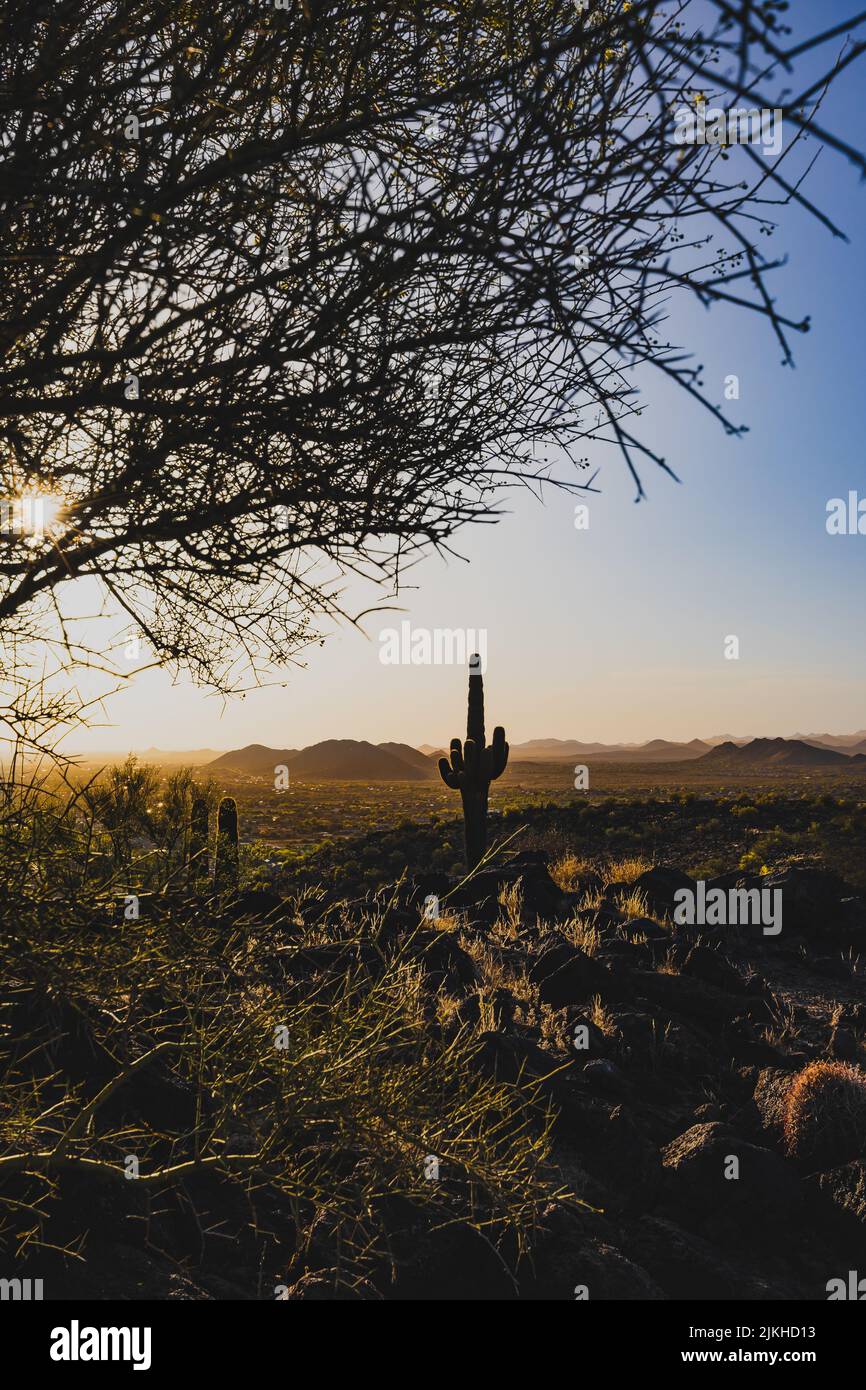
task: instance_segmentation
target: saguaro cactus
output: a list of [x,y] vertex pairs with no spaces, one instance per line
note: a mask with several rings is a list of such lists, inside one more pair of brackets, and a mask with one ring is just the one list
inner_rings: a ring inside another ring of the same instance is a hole
[[466,740],[462,745],[459,738],[451,739],[449,759],[439,759],[439,772],[447,786],[460,790],[465,824],[466,859],[469,869],[474,868],[485,854],[489,784],[503,773],[507,762],[509,749],[503,727],[497,726],[494,730],[492,745],[485,746],[483,678],[480,669],[480,658],[476,655],[470,659],[467,730]]
[[208,833],[208,809],[206,801],[197,797],[193,802],[191,810],[189,839],[188,844],[188,880],[191,887],[199,887],[202,880],[207,879],[209,870]]
[[219,804],[218,813],[217,838],[215,856],[214,885],[217,891],[230,891],[237,888],[239,863],[238,850],[238,823],[237,804],[233,798],[223,798]]

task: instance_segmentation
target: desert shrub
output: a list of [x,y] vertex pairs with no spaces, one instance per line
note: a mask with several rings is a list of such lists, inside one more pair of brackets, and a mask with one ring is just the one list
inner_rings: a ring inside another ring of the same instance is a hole
[[551,876],[560,888],[566,892],[575,891],[581,877],[592,871],[593,865],[591,860],[572,853],[567,853],[549,867]]
[[640,855],[636,855],[607,864],[604,868],[603,876],[607,882],[616,883],[630,883],[651,867],[651,861]]
[[753,849],[746,852],[740,857],[738,867],[744,871],[758,873],[762,872],[764,868],[764,862],[761,854]]
[[791,1156],[824,1167],[845,1163],[866,1153],[866,1072],[847,1063],[832,1061],[812,1062],[793,1079],[785,1100],[784,1131],[786,1146]]
[[[384,959],[372,946],[374,923],[364,917],[318,924],[311,937],[276,946],[273,926],[249,917],[230,926],[198,899],[117,929],[104,922],[99,902],[51,903],[51,933],[44,932],[42,903],[0,904],[0,1256],[8,1264],[21,1248],[20,1212],[28,1213],[27,1247],[44,1269],[52,1259],[78,1258],[86,1240],[105,1245],[152,1240],[151,1205],[159,1209],[159,1245],[195,1267],[230,1249],[235,1279],[255,1290],[258,1269],[278,1283],[323,1258],[337,1284],[368,1277],[388,1285],[389,1212],[411,1209],[419,1233],[465,1222],[515,1258],[530,1245],[537,1213],[561,1192],[548,1170],[550,1116],[534,1092],[488,1079],[476,1063],[477,1043],[468,1029],[444,1044],[426,1025],[432,994],[406,940]],[[319,975],[296,975],[292,961],[318,945],[346,952],[345,962]],[[424,1172],[429,1154],[439,1159],[442,1181],[430,1182]],[[138,1181],[126,1181],[125,1160],[133,1154],[139,1163]],[[326,1259],[320,1250],[323,1218],[328,1228]]]

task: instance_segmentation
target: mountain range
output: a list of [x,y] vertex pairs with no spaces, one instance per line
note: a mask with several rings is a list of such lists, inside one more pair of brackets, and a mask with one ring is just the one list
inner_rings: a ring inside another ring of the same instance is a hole
[[[714,744],[697,738],[685,744],[656,739],[642,745],[609,745],[572,740],[538,739],[511,746],[510,766],[578,761],[659,764],[689,761],[731,772],[758,767],[837,767],[866,765],[866,738],[850,736],[853,740],[835,748],[802,739],[758,738],[744,741],[731,739]],[[301,749],[275,749],[257,743],[222,754],[208,764],[209,768],[230,770],[254,776],[272,776],[277,766],[288,766],[291,776],[302,781],[332,780],[413,781],[436,779],[438,759],[445,751],[426,744],[419,749],[398,741],[375,744],[360,740],[332,738]]]
[[272,749],[258,743],[225,753],[208,765],[214,769],[228,769],[256,776],[272,776],[277,765],[288,766],[291,776],[303,781],[330,780],[426,780],[438,776],[436,757],[430,758],[409,745],[391,742],[375,745],[366,741],[347,739],[333,739],[320,742],[303,749]]
[[866,762],[866,751],[849,752],[805,742],[799,739],[777,739],[758,738],[744,745],[727,742],[717,746],[701,758],[702,765],[718,766],[727,770],[746,769],[760,766],[793,767],[863,766]]

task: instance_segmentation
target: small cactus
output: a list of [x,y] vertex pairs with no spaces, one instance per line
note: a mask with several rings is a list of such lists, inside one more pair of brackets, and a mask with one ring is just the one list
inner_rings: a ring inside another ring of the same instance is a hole
[[480,669],[480,658],[476,655],[470,659],[467,734],[464,744],[457,737],[450,741],[450,760],[442,757],[439,761],[440,775],[447,786],[460,790],[464,813],[467,867],[471,870],[481,861],[486,849],[488,796],[490,782],[501,775],[507,763],[509,749],[503,727],[495,727],[492,745],[485,745],[483,679]]
[[787,1150],[791,1156],[819,1166],[835,1166],[866,1155],[866,1072],[847,1063],[835,1061],[817,1061],[809,1064],[794,1078],[786,1094],[784,1108],[784,1133]]
[[206,801],[197,797],[192,804],[188,845],[188,880],[191,887],[198,887],[209,875],[208,828],[208,809]]
[[214,886],[217,891],[229,892],[237,889],[239,868],[238,843],[238,823],[237,804],[233,798],[223,798],[219,804],[214,873]]

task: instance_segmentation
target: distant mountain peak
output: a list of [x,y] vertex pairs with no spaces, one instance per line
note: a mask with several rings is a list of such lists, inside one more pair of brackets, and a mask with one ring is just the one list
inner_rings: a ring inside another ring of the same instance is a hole
[[290,778],[302,781],[333,780],[424,780],[435,775],[435,766],[424,754],[408,745],[394,743],[375,745],[365,740],[343,739],[328,739],[301,749],[275,749],[259,744],[253,744],[224,754],[209,765],[215,769],[230,769],[253,776],[271,776],[278,765],[285,764],[290,768]]

